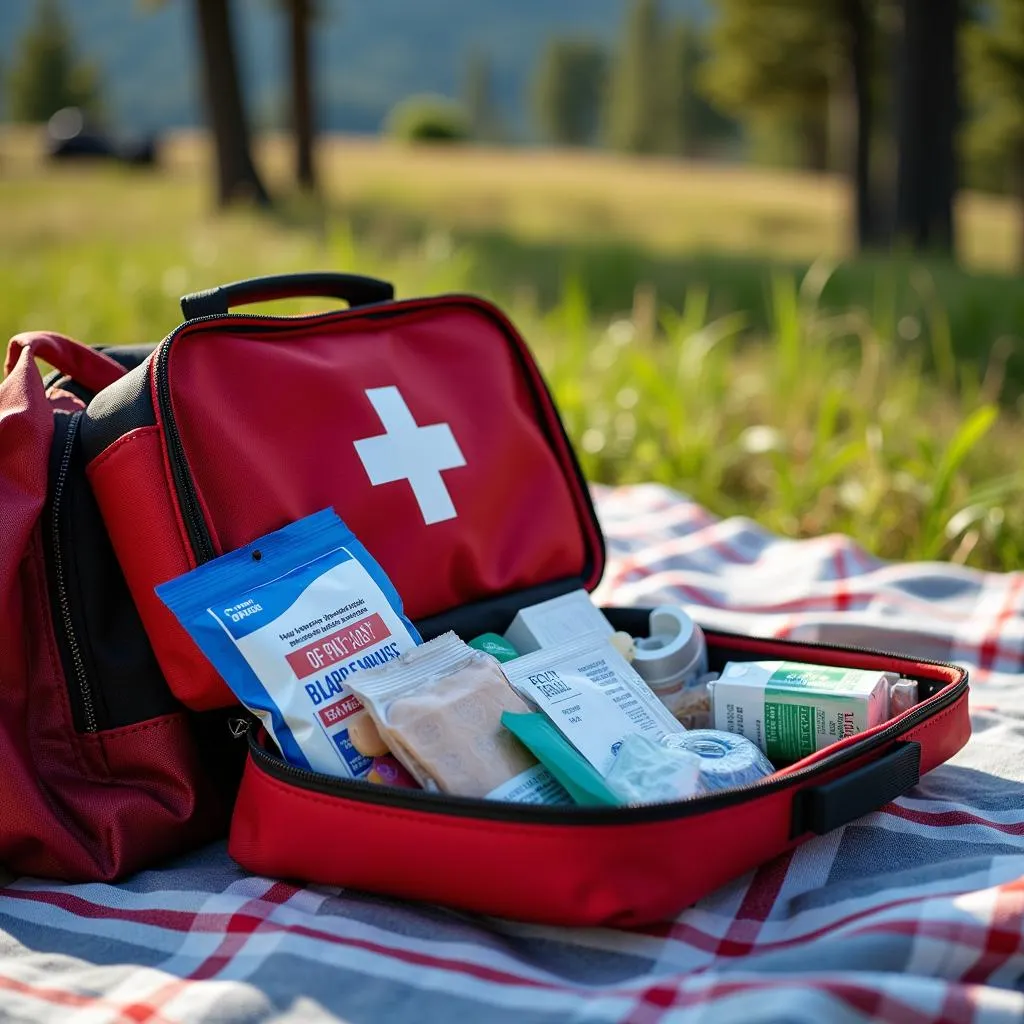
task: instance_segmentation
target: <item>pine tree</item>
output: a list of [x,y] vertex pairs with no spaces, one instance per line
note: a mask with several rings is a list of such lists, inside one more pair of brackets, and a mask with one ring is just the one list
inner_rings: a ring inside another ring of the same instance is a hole
[[854,200],[853,219],[858,250],[873,246],[884,240],[885,234],[875,196],[872,175],[872,139],[875,111],[874,95],[877,75],[879,33],[877,24],[878,8],[874,0],[839,0],[838,7],[842,44],[845,55],[845,76],[852,102],[852,143],[847,157],[853,184]]
[[830,0],[718,0],[719,17],[711,32],[711,55],[703,79],[709,97],[726,111],[748,122],[756,119],[795,123],[804,144],[803,164],[810,170],[825,170],[828,165],[827,111],[829,92],[839,63],[840,47],[835,6]]
[[955,250],[953,210],[953,198],[957,182],[957,163],[954,143],[959,109],[957,34],[960,17],[960,0],[902,0],[903,22],[897,94],[898,120],[898,171],[895,228],[897,239],[918,250],[951,253]]
[[[702,79],[708,95],[723,108],[753,126],[771,125],[777,133],[792,125],[803,146],[802,165],[820,171],[839,164],[848,171],[852,184],[854,237],[859,248],[877,243],[884,234],[873,192],[871,141],[876,126],[874,97],[879,81],[879,18],[882,5],[878,0],[718,0],[719,18],[711,34],[711,54]],[[830,151],[829,101],[845,97],[849,102],[848,135],[841,154]]]
[[315,134],[314,94],[312,82],[313,76],[311,54],[311,26],[315,13],[312,0],[285,0],[285,11],[289,25],[291,124],[294,139],[296,180],[301,189],[314,192],[316,185],[316,173],[314,160]]
[[551,39],[546,47],[533,85],[533,101],[535,114],[541,136],[550,142],[560,145],[582,146],[592,144],[596,139],[600,125],[600,115],[607,74],[607,55],[600,45],[592,41],[573,39]]
[[212,131],[216,155],[218,205],[225,206],[240,199],[267,205],[270,200],[251,156],[249,125],[244,107],[236,60],[231,6],[229,0],[193,0],[203,88],[208,121]]
[[[1022,224],[1024,229],[1024,0],[996,0],[992,19],[969,27],[966,34],[966,48],[968,84],[976,112],[967,132],[967,141],[972,154],[995,168],[995,176],[1012,189],[1021,202]],[[1018,260],[1024,265],[1024,233]]]
[[88,112],[96,112],[99,102],[99,78],[95,66],[76,59],[70,30],[57,0],[37,0],[34,19],[16,50],[17,58],[10,72],[8,83],[8,105],[10,115],[14,121],[44,122],[62,107],[77,106]]
[[735,134],[736,124],[712,107],[697,88],[698,69],[706,56],[703,39],[695,26],[685,21],[676,24],[665,34],[661,60],[661,114],[658,139],[660,151],[689,158],[697,155],[712,142]]
[[661,115],[661,87],[658,56],[661,27],[658,0],[630,0],[620,51],[615,61],[608,99],[607,128],[608,141],[613,148],[634,153],[649,153],[658,149]]

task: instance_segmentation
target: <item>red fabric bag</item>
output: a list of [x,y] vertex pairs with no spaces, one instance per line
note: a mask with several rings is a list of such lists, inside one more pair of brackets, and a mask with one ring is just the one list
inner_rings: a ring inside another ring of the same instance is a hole
[[[951,757],[970,738],[966,674],[962,669],[869,652],[707,633],[713,669],[728,659],[799,660],[838,666],[897,671],[919,681],[924,700],[897,719],[837,743],[752,786],[668,804],[608,809],[530,806],[389,789],[295,769],[255,735],[232,821],[228,852],[244,867],[261,874],[345,886],[519,919],[559,925],[640,925],[671,917],[721,885],[806,840],[877,809],[912,788],[922,774]],[[646,613],[634,609],[605,609],[614,625],[643,633]]]
[[[525,343],[498,309],[474,297],[450,296],[396,302],[383,282],[330,274],[241,282],[182,300],[188,320],[159,345],[152,357],[92,400],[83,418],[82,441],[92,485],[157,658],[176,697],[195,710],[231,705],[233,696],[154,593],[156,585],[323,507],[333,507],[387,571],[425,639],[452,628],[465,637],[505,629],[519,608],[600,580],[604,545],[588,493],[547,389]],[[289,766],[255,734],[232,820],[229,851],[245,868],[263,873],[449,904],[468,910],[560,924],[637,924],[672,915],[723,882],[808,838],[885,804],[959,749],[969,737],[966,673],[959,668],[855,649],[830,648],[709,633],[712,669],[728,660],[768,658],[897,671],[919,682],[921,702],[897,718],[805,758],[757,785],[670,804],[605,810],[535,807],[428,794],[319,775]],[[229,314],[229,305],[299,294],[326,294],[349,300],[349,310],[289,318]],[[643,610],[607,610],[614,625],[643,636],[647,619]]]
[[[132,593],[170,687],[185,704],[200,711],[235,703],[229,689],[153,591],[156,586],[207,560],[325,507],[332,507],[372,552],[402,595],[405,611],[429,636],[464,622],[504,621],[508,609],[575,587],[597,585],[604,564],[603,542],[586,487],[545,384],[522,339],[500,311],[479,299],[459,296],[376,303],[302,318],[218,314],[188,320],[159,345],[151,358],[92,400],[81,425],[88,474]],[[352,298],[351,277],[327,274],[327,283],[304,276],[247,286],[252,299],[325,287]]]
[[[112,879],[211,838],[226,826],[226,808],[212,790],[188,718],[162,678],[124,582],[84,475],[77,431],[87,397],[122,377],[126,369],[115,359],[56,334],[38,333],[15,336],[7,352],[6,377],[0,385],[0,515],[3,525],[0,549],[0,862],[12,871],[76,880]],[[60,371],[45,387],[34,359],[44,359]]]

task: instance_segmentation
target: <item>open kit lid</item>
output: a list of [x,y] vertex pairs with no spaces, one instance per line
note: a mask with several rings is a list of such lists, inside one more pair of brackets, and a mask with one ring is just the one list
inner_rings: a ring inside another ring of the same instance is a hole
[[[399,301],[386,300],[384,291],[361,286],[371,279],[331,274],[286,276],[231,285],[182,300],[188,319],[162,342],[148,363],[102,394],[88,409],[82,442],[94,461],[129,430],[153,424],[161,428],[181,520],[197,564],[326,507],[332,507],[380,562],[425,636],[449,628],[483,631],[503,627],[518,607],[578,588],[594,589],[604,568],[604,543],[586,484],[538,365],[510,321],[491,304],[471,296],[445,296]],[[350,299],[353,279],[361,284],[351,309],[289,318],[231,314],[228,305],[298,295],[327,294]]]

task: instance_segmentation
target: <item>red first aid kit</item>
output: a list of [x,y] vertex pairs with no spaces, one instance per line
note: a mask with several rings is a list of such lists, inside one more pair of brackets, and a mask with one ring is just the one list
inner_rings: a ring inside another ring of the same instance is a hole
[[[514,327],[498,309],[476,297],[449,296],[393,301],[389,285],[370,279],[326,274],[243,281],[182,300],[187,319],[143,363],[101,390],[82,413],[79,434],[89,481],[157,662],[173,695],[194,714],[235,706],[237,700],[154,592],[158,585],[318,510],[332,507],[381,564],[425,640],[452,628],[464,637],[505,630],[519,609],[571,590],[596,587],[604,565],[603,539],[585,483],[539,369]],[[730,660],[778,659],[897,672],[919,683],[920,702],[888,722],[841,741],[753,785],[674,803],[607,809],[521,805],[403,790],[303,771],[286,763],[255,729],[231,823],[229,851],[243,867],[260,873],[356,888],[492,914],[559,924],[637,924],[671,916],[721,884],[809,838],[884,805],[958,750],[968,739],[967,674],[961,668],[885,654],[707,632],[712,671]],[[294,317],[231,314],[229,306],[295,295],[330,295],[349,301],[349,309]],[[643,636],[648,618],[643,609],[606,609],[613,626]]]

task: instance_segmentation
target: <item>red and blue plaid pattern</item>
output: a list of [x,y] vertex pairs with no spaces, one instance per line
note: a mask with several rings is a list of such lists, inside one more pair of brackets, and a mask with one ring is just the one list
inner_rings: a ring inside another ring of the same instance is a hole
[[118,1020],[141,1022],[308,1020],[626,1021],[647,1024],[680,1021],[882,1021],[957,1024],[1024,1020],[1024,678],[1024,574],[986,574],[942,564],[882,564],[839,535],[797,542],[783,541],[746,520],[718,520],[685,498],[658,486],[595,490],[611,558],[597,598],[609,604],[681,602],[705,625],[744,632],[877,647],[970,666],[974,738],[954,760],[930,773],[912,793],[878,812],[817,839],[709,896],[674,921],[643,930],[565,930],[491,920],[321,887],[304,887],[243,875],[218,845],[118,885],[64,886],[21,877],[0,890],[0,1018],[67,1023]]

